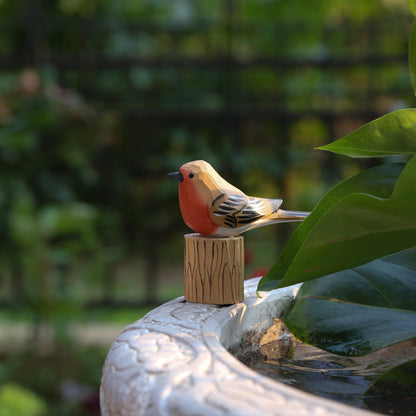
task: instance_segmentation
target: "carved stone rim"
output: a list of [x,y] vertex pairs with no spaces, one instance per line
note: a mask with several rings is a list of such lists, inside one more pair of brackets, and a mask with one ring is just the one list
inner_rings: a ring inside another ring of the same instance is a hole
[[325,416],[334,415],[374,415],[375,413],[354,408],[312,395],[262,376],[242,364],[227,351],[229,347],[240,342],[245,332],[257,327],[261,329],[269,325],[273,319],[281,316],[293,300],[298,286],[262,293],[260,299],[256,294],[258,278],[245,282],[245,299],[241,303],[225,307],[184,302],[183,297],[168,302],[152,311],[143,318],[125,328],[113,344],[107,356],[104,366],[100,394],[102,416],[189,416],[193,415],[210,416],[321,415]]

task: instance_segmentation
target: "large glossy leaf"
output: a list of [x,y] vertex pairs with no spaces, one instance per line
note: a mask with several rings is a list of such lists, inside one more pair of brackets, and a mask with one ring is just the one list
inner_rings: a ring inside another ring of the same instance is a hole
[[375,157],[402,154],[411,154],[416,153],[416,109],[404,109],[395,111],[370,122],[346,136],[327,145],[318,148],[353,157]]
[[[333,205],[327,212],[322,215],[317,223],[307,236],[286,271],[278,286],[282,287],[309,280],[335,272],[358,266],[367,262],[414,246],[416,241],[416,156],[414,156],[405,167],[399,178],[390,198],[386,199],[366,194],[350,194]],[[270,280],[270,273],[265,274],[266,280]]]
[[[336,354],[356,356],[366,354],[384,347],[416,336],[416,265],[416,247],[406,252],[400,253],[391,258],[379,259],[353,269],[343,271],[303,284],[298,293],[294,306],[284,322],[298,339]],[[411,258],[412,268],[402,266],[402,256],[408,263]]]
[[[348,195],[355,193],[371,195],[376,198],[382,198],[386,199],[390,197],[398,179],[405,165],[396,163],[383,165],[370,169],[364,171],[355,176],[340,183],[327,193],[304,222],[298,227],[285,247],[276,262],[265,276],[259,282],[258,290],[270,290],[276,288],[284,277],[292,263],[298,255],[302,255],[301,249],[306,239],[320,221],[322,216],[328,211],[337,203]],[[296,282],[287,278],[287,285],[291,284]]]

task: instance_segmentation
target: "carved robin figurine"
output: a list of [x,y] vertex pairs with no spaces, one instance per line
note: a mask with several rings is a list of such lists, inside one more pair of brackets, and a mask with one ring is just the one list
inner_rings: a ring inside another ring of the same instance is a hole
[[174,172],[167,174],[179,181],[179,198],[181,213],[186,224],[193,230],[201,235],[215,237],[227,237],[237,235],[254,228],[274,223],[304,220],[309,213],[298,211],[288,211],[280,209],[282,199],[270,199],[247,196],[240,190],[229,183],[220,176],[209,163],[202,160],[185,163],[178,172]]

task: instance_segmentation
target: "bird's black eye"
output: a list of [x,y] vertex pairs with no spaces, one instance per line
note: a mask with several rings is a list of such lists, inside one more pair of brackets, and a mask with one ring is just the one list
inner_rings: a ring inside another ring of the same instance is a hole
[[193,172],[192,174],[191,172],[188,176],[190,176],[188,177],[192,179],[194,176]]

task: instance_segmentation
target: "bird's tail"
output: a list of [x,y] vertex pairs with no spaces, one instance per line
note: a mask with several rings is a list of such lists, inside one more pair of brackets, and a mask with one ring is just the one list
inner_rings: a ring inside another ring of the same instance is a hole
[[299,211],[295,211],[283,210],[279,209],[276,213],[278,218],[283,222],[294,221],[302,221],[311,213],[309,212]]

